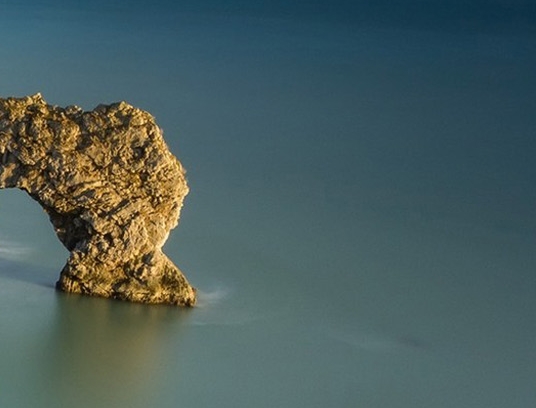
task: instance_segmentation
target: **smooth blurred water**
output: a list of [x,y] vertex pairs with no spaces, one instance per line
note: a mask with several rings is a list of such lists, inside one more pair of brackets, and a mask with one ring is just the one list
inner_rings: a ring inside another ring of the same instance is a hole
[[20,191],[0,191],[0,407],[14,407],[381,407],[530,407],[536,405],[536,275],[536,189],[536,138],[536,9],[529,1],[488,1],[328,2],[236,1],[228,2],[96,1],[82,5],[58,0],[20,2],[0,0],[0,96],[42,93],[49,103],[93,108],[96,104],[124,100],[154,113],[170,147],[187,168],[191,189],[178,227],[164,248],[200,291],[200,305],[192,310],[130,304],[55,293],[53,287],[67,256],[40,207]]

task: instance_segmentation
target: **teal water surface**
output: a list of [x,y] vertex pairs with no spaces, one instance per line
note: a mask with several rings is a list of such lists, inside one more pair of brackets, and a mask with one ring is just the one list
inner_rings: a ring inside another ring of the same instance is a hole
[[536,43],[534,7],[526,1],[352,2],[219,2],[98,1],[79,6],[57,0],[24,2],[0,1],[1,97],[41,93],[50,104],[93,106],[123,99],[154,114],[170,147],[186,166],[191,189],[179,224],[164,249],[200,291],[200,306],[190,310],[123,303],[56,293],[53,287],[67,256],[39,205],[19,191],[0,191],[0,407],[350,407],[381,408],[449,407],[524,408],[536,405],[536,273],[536,165],[536,114]]

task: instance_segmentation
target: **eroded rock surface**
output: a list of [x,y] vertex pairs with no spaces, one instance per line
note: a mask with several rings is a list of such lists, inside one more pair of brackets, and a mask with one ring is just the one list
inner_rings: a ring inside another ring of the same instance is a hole
[[196,293],[180,271],[163,253],[161,249],[171,229],[177,225],[183,201],[188,192],[184,171],[180,163],[169,151],[163,139],[162,134],[151,115],[124,102],[109,105],[100,105],[92,111],[86,112],[75,106],[64,108],[48,105],[38,93],[29,97],[0,99],[0,188],[18,188],[24,190],[41,205],[48,214],[58,237],[71,253],[56,285],[62,291],[149,303],[166,303],[187,306],[195,304]]

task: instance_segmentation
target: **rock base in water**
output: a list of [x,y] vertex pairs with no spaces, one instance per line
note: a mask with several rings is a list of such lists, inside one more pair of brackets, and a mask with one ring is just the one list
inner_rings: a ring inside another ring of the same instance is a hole
[[171,229],[177,225],[183,201],[188,192],[184,171],[180,163],[169,151],[163,139],[162,134],[151,115],[124,102],[108,105],[101,105],[88,113],[75,106],[64,108],[48,105],[38,93],[30,97],[0,99],[0,188],[18,188],[25,191],[42,206],[49,216],[59,239],[70,252],[70,256],[60,275],[57,288],[64,291],[145,303],[164,303],[191,307],[196,302],[196,292],[181,272],[161,251]]

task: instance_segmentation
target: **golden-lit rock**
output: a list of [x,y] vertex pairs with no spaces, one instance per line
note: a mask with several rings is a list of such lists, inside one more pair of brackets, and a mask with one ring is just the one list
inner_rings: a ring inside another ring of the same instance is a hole
[[42,206],[49,216],[58,238],[71,253],[56,285],[62,291],[147,303],[165,303],[186,306],[195,305],[196,292],[181,272],[161,251],[171,229],[177,225],[184,198],[188,192],[185,173],[180,163],[169,151],[159,128],[151,115],[124,102],[99,106],[88,113],[75,106],[63,108],[47,104],[39,93],[29,97],[0,99],[0,188],[18,188],[25,191]]

